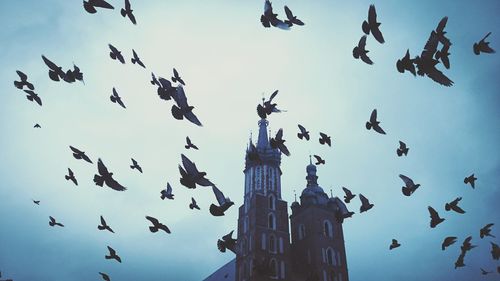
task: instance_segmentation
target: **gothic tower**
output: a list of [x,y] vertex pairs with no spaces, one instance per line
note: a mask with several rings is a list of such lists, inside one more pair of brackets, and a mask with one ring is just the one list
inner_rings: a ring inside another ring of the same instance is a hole
[[311,163],[306,167],[307,175],[307,185],[300,197],[300,205],[297,201],[291,204],[292,214],[290,217],[291,221],[292,245],[292,262],[295,270],[302,271],[298,273],[307,278],[306,280],[337,281],[348,281],[348,275],[342,223],[344,217],[348,212],[346,206],[338,197],[330,198],[317,183],[316,166]]
[[268,121],[262,118],[259,122],[259,133],[256,146],[251,139],[247,149],[244,173],[245,181],[244,204],[239,208],[238,229],[237,239],[238,243],[238,249],[236,259],[236,281],[253,281],[284,280],[290,277],[290,256],[289,225],[287,207],[287,202],[281,199],[281,171],[280,167],[281,153],[278,149],[274,149],[270,146],[267,131]]

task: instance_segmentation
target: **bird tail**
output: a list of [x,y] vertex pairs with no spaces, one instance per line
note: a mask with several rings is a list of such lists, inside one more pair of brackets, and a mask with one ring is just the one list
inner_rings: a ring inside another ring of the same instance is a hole
[[403,64],[401,60],[398,60],[396,64],[396,65],[398,72],[403,73],[404,73],[404,69],[405,71]]
[[161,194],[161,198],[163,201],[166,197],[164,194]]
[[297,133],[298,138],[303,139],[304,135],[300,133]]
[[56,225],[55,224],[54,222],[50,221],[49,220],[49,225],[52,226]]
[[364,33],[368,35],[370,32],[370,27],[367,21],[363,21],[362,25],[362,29]]
[[97,229],[98,228],[99,230],[103,230],[106,228],[104,226],[98,225]]
[[223,214],[221,215],[219,209],[221,208],[213,204],[211,204],[209,210],[212,215],[215,216],[222,216]]
[[21,89],[22,89],[23,85],[23,83],[19,81],[14,81],[14,84],[16,88]]
[[451,207],[449,203],[446,203],[445,205],[445,209],[446,211],[450,211]]
[[130,166],[131,169],[135,169],[135,166],[131,165]]
[[137,61],[133,58],[131,58],[131,62],[134,64],[136,64]]
[[406,148],[403,152],[403,153],[406,157],[409,150],[409,148]]
[[113,259],[113,257],[111,256],[106,255],[105,258],[106,259]]
[[366,125],[365,125],[368,130],[370,130],[372,128],[372,124],[370,122],[366,122]]
[[103,177],[96,174],[94,175],[94,179],[93,179],[96,185],[100,186],[102,187],[104,182],[104,178]]
[[49,76],[51,80],[55,81],[59,81],[59,77],[56,72],[52,71],[49,71]]
[[178,79],[174,78],[176,77],[172,77],[171,76],[172,82],[176,83],[174,82],[178,82]]
[[126,12],[125,9],[122,8],[121,11],[120,10],[122,16],[125,17],[126,16]]
[[70,180],[70,177],[67,175],[65,175],[65,179],[68,180]]
[[174,118],[178,120],[182,120],[183,119],[183,115],[182,111],[179,106],[173,105],[171,109],[171,112]]
[[154,226],[150,226],[149,229],[150,231],[154,233],[158,231],[158,228]]
[[398,156],[402,156],[403,152],[402,150],[398,149],[397,150],[397,154]]

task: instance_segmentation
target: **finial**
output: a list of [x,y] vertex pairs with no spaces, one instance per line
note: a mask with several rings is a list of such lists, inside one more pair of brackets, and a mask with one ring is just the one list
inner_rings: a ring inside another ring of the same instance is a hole
[[263,106],[265,102],[264,93],[265,92],[262,92],[262,102]]
[[333,194],[332,189],[330,189],[331,197],[332,198],[333,198]]
[[295,202],[297,202],[296,190],[294,188],[293,192],[294,190],[294,194]]
[[310,153],[309,157],[310,161],[310,165],[312,165],[312,157]]

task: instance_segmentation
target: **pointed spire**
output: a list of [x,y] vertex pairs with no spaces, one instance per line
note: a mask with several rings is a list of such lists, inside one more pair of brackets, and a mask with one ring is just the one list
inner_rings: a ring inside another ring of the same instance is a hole
[[312,164],[312,157],[313,156],[309,155],[310,163],[311,166]]
[[330,191],[331,198],[333,198],[333,192],[331,188]]
[[294,201],[297,202],[297,196],[295,188],[293,191],[294,191]]
[[268,134],[267,131],[267,127],[269,122],[265,119],[261,119],[258,123],[259,127],[259,132],[257,144],[257,148],[262,148],[264,149],[270,147],[269,142]]

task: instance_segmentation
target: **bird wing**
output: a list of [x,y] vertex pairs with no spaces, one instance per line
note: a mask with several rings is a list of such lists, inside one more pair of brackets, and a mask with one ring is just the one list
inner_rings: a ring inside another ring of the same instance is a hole
[[93,0],[95,1],[91,1],[93,6],[96,7],[98,7],[110,9],[114,9],[114,7],[110,4],[104,0]]
[[298,126],[302,134],[303,134],[307,131],[306,130],[302,125],[298,124]]
[[281,128],[280,128],[277,133],[275,139],[278,140],[282,140],[283,133],[283,129]]
[[453,85],[454,82],[445,75],[442,72],[435,68],[432,69],[432,70],[427,73],[427,76],[436,82],[440,84],[448,87]]
[[135,17],[131,11],[129,14],[128,12],[128,16],[130,20],[133,24],[136,24],[137,23]]
[[462,208],[457,205],[450,204],[452,205],[450,206],[452,210],[458,213],[462,214],[466,213],[465,212]]
[[48,59],[43,55],[42,54],[42,58],[45,63],[50,69],[59,73],[60,71],[59,66],[58,66],[54,63]]
[[112,248],[109,246],[107,246],[108,249],[110,253],[110,256],[115,256],[116,255],[116,251]]
[[212,185],[212,189],[215,196],[220,206],[222,206],[226,201],[226,199],[223,193],[214,185]]
[[119,53],[118,49],[113,46],[114,45],[108,44],[109,47],[114,54],[115,54]]
[[129,0],[125,0],[125,10],[129,11],[131,8],[130,1]]
[[270,1],[268,0],[266,0],[264,6],[264,14],[268,13],[272,13],[272,5]]
[[321,163],[322,158],[321,157],[317,155],[313,155],[319,163],[320,161]]
[[361,53],[360,57],[362,61],[370,65],[374,64],[372,63],[374,62],[370,59],[371,58],[367,56],[366,53]]
[[98,160],[98,171],[100,175],[109,174],[107,167],[106,167],[100,158]]
[[232,235],[234,231],[234,230],[229,233],[223,236],[222,239],[225,241],[232,239]]
[[279,90],[275,90],[271,95],[268,102],[270,103],[278,93]]
[[76,154],[80,154],[83,152],[78,149],[72,146],[69,146],[72,151]]
[[448,18],[447,16],[446,16],[442,18],[438,25],[436,29],[437,32],[443,32],[447,22]]
[[174,67],[173,69],[174,77],[177,78],[179,77],[178,72]]
[[352,196],[352,192],[348,189],[344,187],[342,187],[343,190],[348,197]]
[[68,172],[70,177],[73,177],[74,173],[73,172],[70,168],[68,168]]
[[399,142],[400,146],[403,151],[406,147],[406,144],[404,142],[400,141]]
[[289,20],[292,20],[293,19],[293,15],[291,10],[285,5],[284,8],[286,15]]
[[171,194],[172,193],[172,189],[171,185],[167,182],[167,189],[166,190],[167,194]]
[[369,200],[361,194],[359,194],[359,197],[362,203],[362,205],[367,205],[369,204]]
[[483,42],[485,41],[487,37],[490,37],[488,36],[492,33],[490,32],[488,32],[485,37],[480,41],[484,41]]
[[114,86],[112,92],[113,92],[113,96],[119,99],[120,97],[117,92]]
[[102,225],[105,226],[106,224],[106,222],[104,218],[102,217],[104,216],[100,216],[100,220]]
[[377,111],[378,110],[374,109],[371,114],[370,119],[370,124],[371,122],[373,126],[377,121]]
[[191,200],[193,205],[197,205],[197,202],[196,201],[192,196]]
[[132,49],[133,53],[134,60],[135,58],[138,62],[139,60],[139,58],[137,54],[134,49]]
[[146,216],[145,218],[150,221],[154,226],[155,224],[155,226],[159,224],[159,223],[158,219],[155,218],[150,216]]
[[182,162],[183,165],[187,173],[191,175],[195,175],[199,173],[199,172],[195,164],[188,158],[183,154],[181,154]]
[[321,132],[320,133],[320,137],[323,139],[329,137],[327,135]]
[[406,186],[406,187],[410,187],[414,186],[414,183],[412,179],[404,175],[400,174],[399,176],[404,182]]
[[290,153],[287,147],[283,143],[279,143],[278,147],[281,152],[287,156],[290,156]]
[[50,221],[55,223],[56,220],[51,216],[49,216],[49,219],[52,220]]
[[27,75],[22,72],[18,70],[16,72],[22,81],[28,80],[27,79]]
[[131,159],[134,167],[135,166],[138,164],[136,160],[132,158]]
[[424,47],[424,49],[421,54],[422,59],[423,58],[427,58],[432,59],[432,58],[437,50],[438,42],[439,44],[439,39],[435,31],[432,31]]
[[187,135],[186,140],[187,145],[192,145],[192,144],[190,139]]
[[369,23],[374,25],[376,24],[377,16],[376,12],[375,5],[371,4],[373,5],[370,5],[368,15],[368,21]]
[[433,208],[429,206],[428,209],[428,210],[430,214],[431,219],[438,219],[439,217],[439,216],[436,210]]
[[126,190],[126,187],[125,187],[120,184],[115,180],[111,177],[110,177],[106,180],[106,184],[111,188],[118,191],[122,191]]
[[367,36],[365,35],[363,35],[360,39],[358,43],[358,48],[363,49],[361,50],[365,50]]

